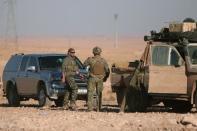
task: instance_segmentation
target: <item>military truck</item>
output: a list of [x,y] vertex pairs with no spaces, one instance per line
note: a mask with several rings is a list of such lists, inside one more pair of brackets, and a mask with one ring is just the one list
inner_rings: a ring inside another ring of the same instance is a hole
[[[188,26],[190,22],[193,28],[189,28],[183,27],[179,30],[175,29],[176,26],[172,26],[172,25],[168,28],[164,28],[158,33],[152,30],[150,36],[145,36],[144,39],[147,43],[146,47],[142,55],[141,59],[129,63],[128,68],[121,68],[113,65],[111,69],[112,70],[111,77],[112,89],[117,95],[117,100],[118,104],[121,108],[121,111],[130,111],[134,112],[139,111],[145,111],[149,107],[155,104],[163,102],[164,106],[177,112],[189,112],[194,104],[197,109],[197,42],[197,33],[196,26],[193,25],[194,21],[189,21],[184,20],[182,26],[185,26],[184,22],[188,24],[185,25]],[[174,29],[170,29],[173,27]],[[185,31],[183,30],[188,29]]]

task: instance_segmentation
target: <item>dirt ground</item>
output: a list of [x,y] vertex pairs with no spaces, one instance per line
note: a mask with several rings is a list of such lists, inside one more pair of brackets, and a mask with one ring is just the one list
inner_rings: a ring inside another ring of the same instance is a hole
[[6,99],[1,99],[0,106],[0,113],[1,111],[0,120],[0,130],[5,130],[9,131],[13,130],[50,131],[54,131],[58,130],[61,131],[65,130],[72,131],[112,131],[110,130],[117,131],[147,131],[145,130],[152,131],[180,131],[197,130],[197,115],[195,111],[187,114],[179,114],[170,112],[166,110],[161,107],[155,107],[149,110],[145,113],[119,113],[119,109],[115,101],[103,101],[102,112],[86,112],[86,103],[83,101],[78,101],[77,103],[78,107],[78,111],[70,111],[64,110],[54,107],[49,108],[45,109],[39,108],[37,106],[37,102],[33,100],[26,102],[22,102],[20,107],[8,107]]
[[[110,79],[105,83],[105,87],[103,93],[103,104],[101,112],[86,112],[86,103],[83,101],[77,101],[78,111],[68,111],[53,107],[45,109],[37,107],[37,101],[32,100],[24,102],[21,102],[21,107],[8,107],[7,100],[2,97],[2,87],[0,90],[0,130],[21,130],[54,131],[58,130],[79,131],[116,131],[135,131],[148,130],[153,131],[157,130],[170,131],[179,130],[183,131],[192,130],[197,130],[197,114],[194,108],[191,113],[181,114],[174,113],[164,108],[160,105],[148,109],[146,113],[119,113],[119,109],[116,102],[115,94],[111,92],[110,83]],[[0,69],[1,75],[5,64],[11,54],[22,52],[25,53],[32,53],[49,52],[64,53],[69,47],[73,47],[76,49],[77,55],[82,61],[89,56],[92,55],[91,50],[95,45],[102,47],[103,51],[102,55],[106,58],[110,65],[115,62],[117,64],[121,66],[126,66],[128,61],[140,58],[141,55],[145,46],[143,40],[136,38],[125,38],[119,40],[119,44],[117,48],[113,48],[114,39],[106,38],[89,38],[51,39],[47,38],[43,39],[29,39],[25,38],[18,41],[18,47],[16,48],[11,44],[5,45],[1,40],[0,57]]]

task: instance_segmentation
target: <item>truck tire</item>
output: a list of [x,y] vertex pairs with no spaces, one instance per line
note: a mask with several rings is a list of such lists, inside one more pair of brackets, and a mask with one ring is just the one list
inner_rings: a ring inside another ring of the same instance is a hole
[[54,100],[55,105],[58,107],[63,107],[64,103],[64,97],[62,96],[63,97],[58,97],[58,99],[56,100]]
[[173,113],[174,112],[181,113],[185,113],[190,112],[192,108],[192,104],[188,101],[183,101],[179,100],[181,101],[165,101],[164,104],[167,108],[168,107],[172,108]]
[[47,96],[46,93],[45,89],[45,85],[44,84],[40,84],[38,91],[38,106],[41,107],[47,106],[51,106],[51,102]]
[[116,92],[117,103],[119,107],[121,106],[124,96],[124,94],[125,88],[123,88],[119,87]]
[[181,102],[173,105],[172,107],[173,111],[181,113],[185,113],[190,112],[192,108],[192,104],[189,103],[191,102],[186,101],[185,102]]
[[16,87],[12,84],[11,83],[8,87],[7,92],[7,97],[9,105],[9,106],[14,107],[16,107],[20,105],[20,99],[18,94],[17,91]]

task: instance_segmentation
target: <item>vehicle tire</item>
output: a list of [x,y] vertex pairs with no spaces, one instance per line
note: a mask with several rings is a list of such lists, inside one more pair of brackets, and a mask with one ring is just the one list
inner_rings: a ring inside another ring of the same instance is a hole
[[8,87],[7,92],[7,96],[8,102],[11,107],[16,107],[20,105],[20,99],[18,94],[17,91],[16,87],[12,84],[11,83]]
[[47,96],[46,94],[46,90],[44,89],[46,89],[44,84],[40,84],[38,91],[38,103],[39,107],[45,107],[43,106],[47,107],[45,106],[51,106],[51,104],[52,104],[50,100]]
[[63,107],[64,103],[64,97],[58,97],[58,99],[56,100],[54,100],[55,105],[58,107]]
[[124,92],[125,88],[121,87],[119,87],[116,91],[116,93],[117,103],[119,107],[121,106],[124,96]]
[[167,108],[168,107],[172,108],[172,111],[179,113],[185,113],[190,112],[192,108],[192,104],[188,101],[166,101],[168,102],[164,102],[164,104]]

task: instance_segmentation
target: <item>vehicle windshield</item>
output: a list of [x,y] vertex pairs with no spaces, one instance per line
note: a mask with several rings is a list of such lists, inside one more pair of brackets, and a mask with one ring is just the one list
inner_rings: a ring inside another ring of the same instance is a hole
[[197,44],[195,45],[190,45],[188,46],[188,50],[190,58],[192,64],[197,64]]
[[40,70],[61,70],[61,68],[63,61],[65,57],[66,56],[43,56],[45,57],[41,57],[37,60],[39,60]]
[[179,61],[179,59],[181,59],[177,52],[174,48],[167,46],[152,46],[152,64],[155,65],[169,66],[173,66],[178,65]]
[[[45,57],[41,57],[37,60],[39,60],[40,70],[61,70],[62,65],[64,60],[66,56],[43,56]],[[77,58],[75,59],[77,64],[79,68],[79,69],[83,69],[83,65],[79,59]]]
[[155,65],[168,65],[169,53],[169,48],[164,46],[153,46],[152,49],[152,63]]

